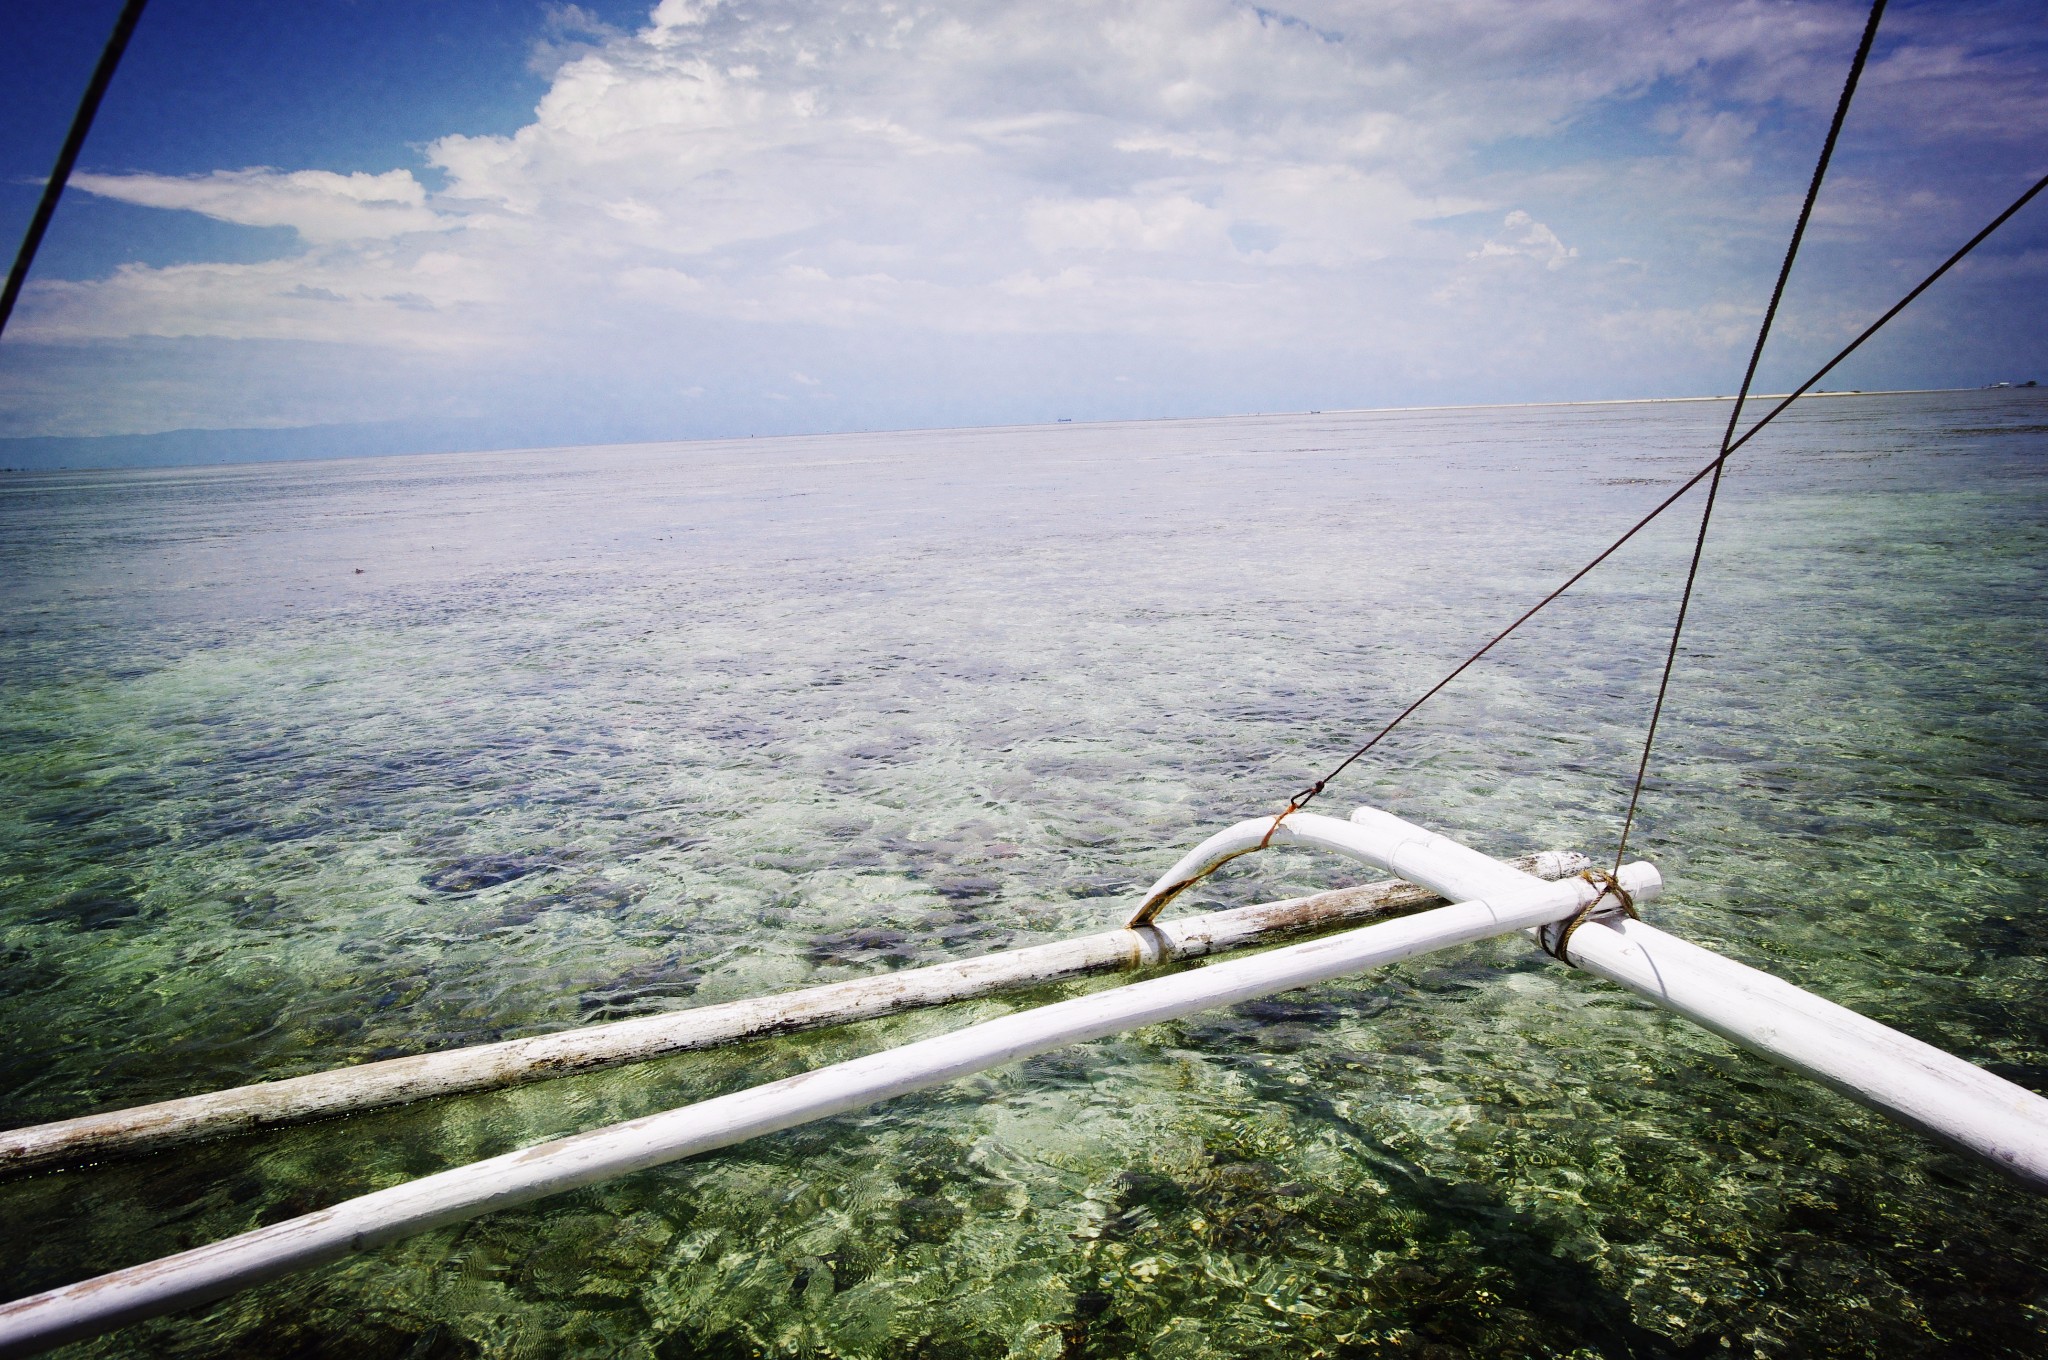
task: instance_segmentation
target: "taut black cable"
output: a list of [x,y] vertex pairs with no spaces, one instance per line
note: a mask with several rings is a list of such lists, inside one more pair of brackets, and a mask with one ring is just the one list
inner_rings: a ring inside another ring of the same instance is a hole
[[1614,873],[1619,870],[1637,809],[1703,554],[1704,547],[1730,447],[1806,229],[1879,26],[1886,0],[1874,0],[1864,31],[1847,76],[1762,322],[1715,462],[1672,632],[1615,856]]
[[1292,799],[1289,811],[1299,810],[1331,782],[1449,683],[1606,560],[1720,466],[1920,296],[2048,187],[2048,176],[2043,176],[1948,258],[1727,447],[1727,451],[1705,465],[1586,564],[1453,669],[1332,770]]
[[25,282],[29,267],[37,252],[100,105],[147,0],[126,0],[79,106],[21,246],[18,251],[0,299],[0,333],[4,329]]

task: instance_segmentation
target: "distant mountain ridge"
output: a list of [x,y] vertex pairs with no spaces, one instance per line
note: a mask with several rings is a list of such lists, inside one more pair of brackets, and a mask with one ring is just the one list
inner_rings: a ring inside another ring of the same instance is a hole
[[273,428],[190,429],[156,433],[79,437],[53,436],[0,438],[0,469],[33,471],[102,468],[157,467],[357,457],[480,450],[537,444],[530,431],[521,435],[492,420],[436,419]]

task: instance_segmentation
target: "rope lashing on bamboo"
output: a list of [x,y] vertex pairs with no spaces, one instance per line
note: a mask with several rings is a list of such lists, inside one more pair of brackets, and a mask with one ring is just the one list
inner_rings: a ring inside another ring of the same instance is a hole
[[1581,871],[1579,877],[1602,892],[1567,919],[1541,928],[1537,933],[1538,943],[1545,952],[1564,962],[1570,962],[1567,953],[1572,935],[1589,920],[1610,920],[1620,917],[1640,921],[1634,898],[1613,872],[1595,868]]
[[[1155,892],[1146,905],[1131,921],[1130,928],[1146,928],[1164,904],[1179,893],[1210,876],[1225,863],[1231,860],[1269,848],[1272,840],[1288,817],[1302,810],[1307,798],[1298,796],[1285,809],[1275,816],[1256,845],[1239,850],[1212,863],[1191,878],[1175,883],[1163,892]],[[1313,787],[1313,792],[1320,792],[1323,785],[1319,783]]]
[[[1287,817],[1301,810],[1306,800],[1298,796],[1281,812],[1275,816],[1271,825],[1260,842],[1257,848],[1261,850],[1268,848],[1273,837]],[[1313,787],[1315,792],[1321,792],[1321,783]]]

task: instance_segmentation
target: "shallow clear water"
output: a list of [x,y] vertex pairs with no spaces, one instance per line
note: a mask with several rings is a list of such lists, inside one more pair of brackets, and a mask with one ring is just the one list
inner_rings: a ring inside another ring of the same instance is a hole
[[[1186,844],[1298,787],[1711,455],[1725,407],[1677,404],[1240,418],[0,479],[0,1121],[19,1124],[357,1061],[737,997],[1104,927]],[[1519,937],[1089,1046],[410,1242],[75,1349],[89,1355],[599,1356],[2034,1355],[2048,1348],[2048,1206],[1975,1164],[1534,953]],[[1668,876],[1656,922],[2048,1090],[2043,574],[2048,574],[2048,398],[2015,392],[1811,401],[1744,452],[1726,490],[1635,848]],[[1046,991],[0,1185],[0,1285],[9,1297],[182,1248],[417,1175],[1073,993]],[[1498,852],[1612,845],[1691,531],[1682,517],[1652,532],[1444,696],[1327,795],[1333,812],[1369,800]],[[1233,865],[1207,903],[1261,900],[1356,879],[1331,859],[1278,851]]]

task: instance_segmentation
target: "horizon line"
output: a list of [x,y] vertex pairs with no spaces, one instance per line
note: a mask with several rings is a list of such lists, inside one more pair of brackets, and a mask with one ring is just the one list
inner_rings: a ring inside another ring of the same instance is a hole
[[[324,453],[208,460],[182,463],[88,465],[36,468],[0,468],[0,473],[170,470],[174,468],[213,468],[271,463],[347,461],[411,457],[530,453],[564,450],[729,442],[757,439],[787,440],[836,438],[852,435],[932,434],[975,431],[1030,430],[1068,424],[1083,428],[1129,424],[1236,420],[1275,417],[1397,414],[1436,412],[1732,402],[1736,394],[1500,402],[1450,403],[1405,406],[1243,411],[1205,415],[1109,417],[1090,419],[1062,417],[1008,424],[919,426],[760,434],[730,434],[620,440],[601,443],[509,444],[491,448],[427,448],[391,453]],[[146,440],[178,435],[288,433],[317,430],[336,431],[401,423],[397,420],[285,426],[191,427],[141,433],[94,435],[0,435],[0,447],[32,441],[60,441],[87,444],[105,440]],[[1997,385],[1904,389],[1831,389],[1806,392],[1799,399],[1925,395],[2021,389],[2017,383],[2004,390]],[[1783,400],[1791,393],[1750,393],[1747,401]],[[414,417],[418,419],[452,419],[448,417]]]
[[[1037,429],[1063,424],[1087,427],[1144,423],[1189,422],[1298,416],[1357,415],[1524,408],[1528,409],[1734,401],[1735,394],[1637,398],[1606,398],[1542,401],[1466,403],[1411,406],[1246,411],[1184,416],[1167,415],[1078,419],[1064,417],[1021,423],[979,425],[911,426],[772,434],[710,435],[668,439],[625,440],[606,444],[531,445],[462,452],[542,452],[557,449],[626,447],[723,442],[751,439],[809,439],[864,435],[914,434]],[[1917,389],[1848,389],[1805,392],[1799,398],[1922,395],[1999,390],[1995,385]],[[1782,400],[1793,393],[1752,393],[1746,401]],[[284,428],[330,428],[334,427],[279,427]]]

